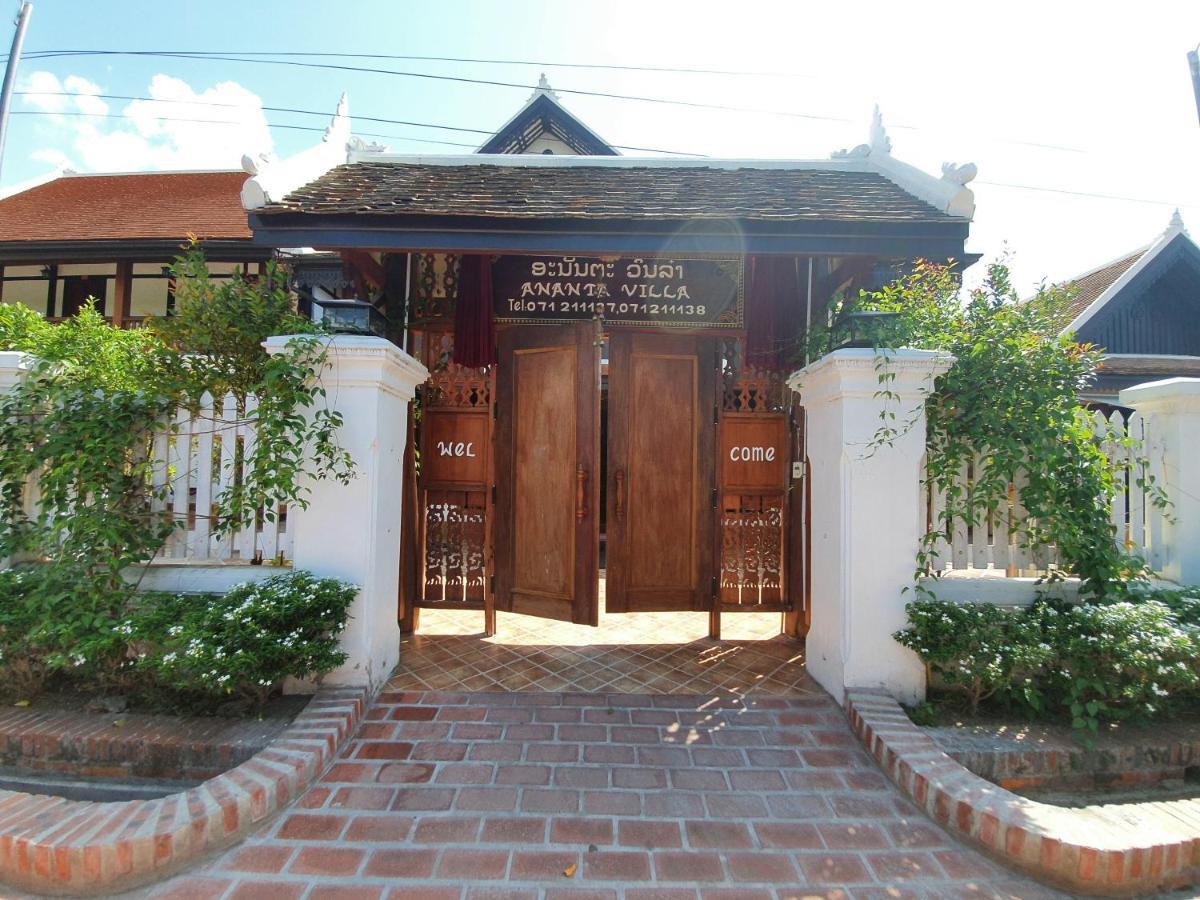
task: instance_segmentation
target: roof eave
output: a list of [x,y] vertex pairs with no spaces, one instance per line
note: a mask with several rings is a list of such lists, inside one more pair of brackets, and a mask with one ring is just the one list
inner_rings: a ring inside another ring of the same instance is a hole
[[641,253],[663,255],[691,253],[730,254],[860,255],[893,258],[963,259],[968,226],[964,220],[948,219],[925,221],[798,220],[583,220],[345,214],[277,213],[265,215],[250,214],[256,242],[265,245],[299,243],[320,248],[359,248],[375,250],[600,255]]

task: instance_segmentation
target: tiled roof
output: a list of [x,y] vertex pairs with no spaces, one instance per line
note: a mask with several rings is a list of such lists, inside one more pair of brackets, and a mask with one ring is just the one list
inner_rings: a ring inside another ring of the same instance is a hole
[[1143,247],[1130,255],[1117,260],[1066,283],[1075,287],[1077,293],[1063,314],[1063,327],[1072,322],[1110,287],[1148,251],[1149,247]]
[[951,221],[950,217],[874,172],[810,168],[725,168],[701,166],[590,166],[452,165],[361,162],[339,166],[276,203],[257,210],[261,214],[295,213],[375,215],[411,215],[592,220],[657,220],[734,219],[780,221],[797,220],[907,222]]
[[238,171],[211,172],[145,173],[113,175],[68,175],[0,200],[0,242],[53,242],[126,239],[184,240],[190,233],[204,239],[229,240],[250,240],[251,234],[239,192],[248,175]]

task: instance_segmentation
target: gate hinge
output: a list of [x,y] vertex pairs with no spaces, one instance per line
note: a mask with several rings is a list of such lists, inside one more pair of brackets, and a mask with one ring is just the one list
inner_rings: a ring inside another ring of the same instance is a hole
[[496,485],[491,485],[491,501],[494,505],[497,501],[497,489]]
[[489,592],[494,595],[495,591],[495,575],[491,575],[489,578]]
[[711,492],[711,504],[713,509],[718,509],[718,490],[714,487]]
[[718,595],[718,578],[714,575],[711,579],[711,588],[710,588],[712,597],[716,598]]

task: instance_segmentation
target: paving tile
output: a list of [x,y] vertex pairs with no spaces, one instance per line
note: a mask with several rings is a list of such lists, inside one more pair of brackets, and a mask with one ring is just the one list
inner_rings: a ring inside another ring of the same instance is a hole
[[[1036,898],[1060,896],[994,864],[946,834],[903,798],[856,743],[837,705],[804,675],[800,645],[773,637],[779,618],[728,617],[729,626],[748,630],[743,639],[710,642],[704,615],[689,619],[693,633],[680,644],[661,643],[674,613],[613,618],[616,638],[589,628],[502,614],[497,638],[483,638],[474,614],[425,610],[422,628],[469,619],[460,632],[404,638],[401,666],[345,751],[301,799],[257,838],[162,884],[151,896],[295,897],[418,900],[588,900],[818,900],[986,897]],[[533,692],[529,686],[562,683],[564,692]],[[487,683],[482,693],[463,690],[476,679]]]

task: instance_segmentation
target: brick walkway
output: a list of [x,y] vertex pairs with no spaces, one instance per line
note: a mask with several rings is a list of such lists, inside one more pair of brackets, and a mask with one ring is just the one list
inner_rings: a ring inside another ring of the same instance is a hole
[[815,687],[803,696],[745,699],[672,696],[531,693],[457,694],[390,692],[383,694],[339,762],[294,807],[259,834],[199,870],[178,877],[152,892],[155,897],[294,898],[504,898],[670,900],[689,898],[906,898],[1012,897],[1027,900],[1058,895],[993,864],[934,826],[894,789],[854,741],[842,713],[828,696]]

